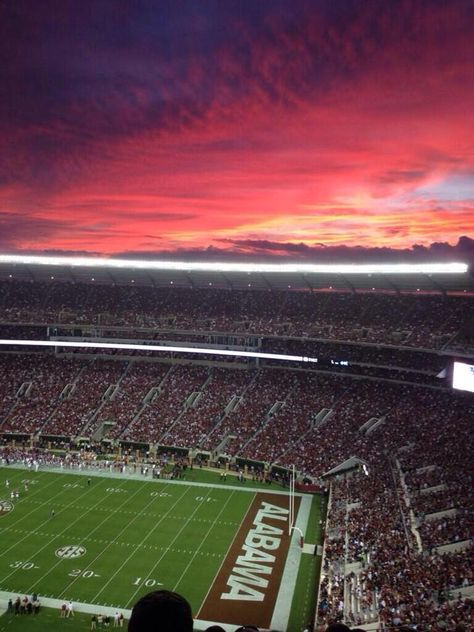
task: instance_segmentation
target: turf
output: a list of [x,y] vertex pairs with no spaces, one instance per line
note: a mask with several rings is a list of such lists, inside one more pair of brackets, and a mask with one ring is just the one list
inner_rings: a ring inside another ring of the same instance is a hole
[[[40,596],[113,607],[119,609],[130,608],[141,595],[160,587],[181,592],[190,602],[194,612],[198,610],[254,497],[253,489],[263,487],[249,481],[237,489],[228,489],[236,484],[236,479],[228,477],[226,484],[220,485],[220,473],[192,469],[180,484],[158,481],[92,476],[90,486],[86,476],[69,473],[35,472],[0,467],[0,500],[10,500],[10,489],[18,489],[21,497],[13,502],[13,510],[0,516],[0,589],[23,595],[37,592]],[[48,630],[89,628],[90,615],[77,614],[75,620],[60,620],[56,611],[43,608],[39,616],[0,617],[0,630],[37,630],[40,620],[48,619]],[[306,556],[300,571],[297,595],[303,591],[314,594],[315,571],[312,556]],[[308,602],[302,605],[298,603],[291,616],[291,628],[299,631],[307,616]],[[314,528],[317,523],[318,499],[314,500],[312,513],[313,534],[307,534],[308,541],[315,542]],[[62,549],[67,555],[82,554],[75,557],[57,557]],[[191,481],[202,481],[202,486],[191,485]],[[5,483],[7,477],[11,483],[7,490]]]
[[[5,490],[5,477],[10,477],[10,489],[19,488],[20,499],[15,501],[13,511],[1,517],[0,585],[3,590],[28,594],[36,592],[44,596],[129,609],[139,596],[158,586],[184,593],[195,610],[200,605],[254,494],[219,488],[174,485],[164,482],[92,477],[90,487],[85,476],[2,469],[0,473],[0,489]],[[58,557],[59,550],[69,546],[81,547],[82,555],[70,558]],[[28,491],[24,491],[23,479],[29,479]]]

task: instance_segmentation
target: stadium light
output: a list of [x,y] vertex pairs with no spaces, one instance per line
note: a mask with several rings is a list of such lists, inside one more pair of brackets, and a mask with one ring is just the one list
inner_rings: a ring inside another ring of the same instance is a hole
[[44,347],[67,347],[91,349],[96,349],[140,351],[157,351],[200,354],[205,355],[210,355],[253,358],[258,359],[266,359],[296,362],[317,363],[319,359],[305,356],[266,353],[262,352],[252,352],[221,349],[216,349],[159,345],[120,343],[100,343],[76,341],[49,341],[5,339],[0,339],[0,345],[6,345]]
[[121,259],[113,258],[31,255],[16,255],[0,254],[0,263],[46,266],[62,266],[138,270],[163,270],[180,271],[262,273],[270,274],[275,273],[360,274],[455,274],[466,273],[468,269],[468,264],[458,262],[421,264],[310,264],[288,263],[275,263],[269,264],[216,262],[176,261]]

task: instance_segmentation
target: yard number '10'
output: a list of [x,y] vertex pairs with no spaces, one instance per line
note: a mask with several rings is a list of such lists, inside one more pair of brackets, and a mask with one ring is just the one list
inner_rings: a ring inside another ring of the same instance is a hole
[[149,578],[145,580],[144,581],[142,577],[137,577],[137,578],[133,583],[133,585],[138,586],[143,584],[144,586],[149,587],[153,587],[156,585],[162,585],[161,583],[154,579]]

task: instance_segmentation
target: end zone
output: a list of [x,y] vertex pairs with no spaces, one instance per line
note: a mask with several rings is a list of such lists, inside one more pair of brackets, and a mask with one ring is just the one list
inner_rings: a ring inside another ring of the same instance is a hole
[[[196,618],[215,622],[239,625],[251,624],[264,628],[270,628],[273,613],[278,594],[290,543],[288,496],[258,492],[255,497],[244,519]],[[295,497],[295,514],[297,514],[301,501],[301,497]]]

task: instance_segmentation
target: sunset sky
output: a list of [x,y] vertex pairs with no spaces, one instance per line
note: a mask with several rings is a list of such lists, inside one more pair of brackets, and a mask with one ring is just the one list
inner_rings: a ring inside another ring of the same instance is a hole
[[51,250],[107,254],[229,251],[234,254],[313,256],[320,248],[341,247],[410,249],[415,243],[427,247],[442,241],[456,249],[460,236],[474,238],[474,5],[471,0],[191,0],[0,0],[0,252]]

